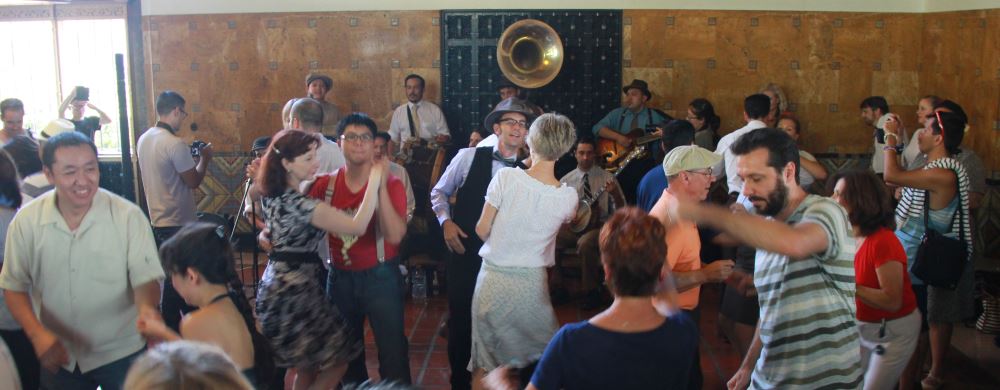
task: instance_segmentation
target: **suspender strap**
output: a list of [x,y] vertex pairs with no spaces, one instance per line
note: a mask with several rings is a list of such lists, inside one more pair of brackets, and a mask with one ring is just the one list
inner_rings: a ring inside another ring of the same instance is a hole
[[[380,230],[380,225],[377,219],[377,215],[375,215],[375,231],[376,243],[377,259],[379,263],[383,263],[385,260],[384,238]],[[325,192],[324,197],[326,203],[332,205],[331,201],[334,192],[335,184],[337,177],[330,177],[329,184]]]

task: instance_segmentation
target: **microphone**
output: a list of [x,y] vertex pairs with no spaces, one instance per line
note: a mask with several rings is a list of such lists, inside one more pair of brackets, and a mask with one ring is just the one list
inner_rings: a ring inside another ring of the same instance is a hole
[[193,122],[190,125],[190,130],[193,132],[199,131],[198,130],[199,127],[197,123]]

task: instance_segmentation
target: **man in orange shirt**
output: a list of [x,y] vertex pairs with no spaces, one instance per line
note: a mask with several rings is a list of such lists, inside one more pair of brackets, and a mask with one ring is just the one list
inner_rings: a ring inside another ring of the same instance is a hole
[[[678,302],[681,309],[697,324],[699,318],[697,310],[701,283],[725,281],[732,272],[734,265],[733,260],[716,260],[703,267],[700,257],[701,244],[696,224],[689,221],[671,219],[668,214],[669,205],[678,201],[704,201],[713,182],[712,167],[722,160],[722,156],[695,145],[686,145],[674,148],[664,157],[663,166],[669,185],[649,213],[666,226],[667,260],[663,268],[669,267],[679,293]],[[693,364],[689,385],[690,389],[700,389],[702,385],[702,378],[699,364]],[[697,351],[693,361],[699,362]]]

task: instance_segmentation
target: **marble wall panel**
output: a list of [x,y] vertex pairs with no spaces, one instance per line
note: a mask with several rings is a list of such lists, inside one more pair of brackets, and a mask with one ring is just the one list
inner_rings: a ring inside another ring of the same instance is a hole
[[[1000,122],[1000,10],[918,14],[688,10],[625,10],[623,38],[624,84],[637,77],[649,81],[654,94],[652,104],[675,116],[684,117],[687,103],[698,96],[712,100],[723,119],[723,133],[742,126],[742,98],[772,81],[781,85],[804,124],[803,146],[815,152],[867,153],[870,134],[858,117],[858,103],[868,95],[884,95],[910,128],[914,127],[916,98],[929,93],[955,98],[969,110],[973,125],[965,143],[983,156],[989,170],[999,171]],[[440,97],[440,36],[437,11],[381,11],[377,12],[343,12],[150,16],[142,18],[150,102],[161,89],[177,89],[189,100],[189,113],[202,130],[185,138],[198,138],[221,145],[222,150],[243,151],[256,136],[270,133],[280,126],[280,109],[289,98],[305,95],[304,76],[311,71],[326,73],[334,79],[334,89],[327,97],[344,112],[363,111],[373,116],[381,128],[388,125],[393,107],[405,101],[401,78],[412,71],[427,78],[426,99],[437,102]]]
[[189,121],[197,121],[200,129],[197,134],[181,133],[186,140],[200,139],[215,144],[218,152],[244,152],[255,137],[272,133],[281,127],[280,120],[281,109],[289,98],[305,96],[304,77],[311,72],[325,73],[334,79],[334,87],[326,98],[336,104],[342,113],[361,111],[369,113],[381,128],[387,128],[393,107],[406,101],[401,80],[410,72],[422,74],[428,80],[425,98],[432,101],[439,100],[440,80],[439,70],[440,36],[436,11],[407,11],[403,12],[346,12],[146,16],[143,22],[151,110],[156,94],[165,89],[177,90],[188,100]]
[[[860,101],[869,95],[883,95],[909,128],[916,127],[915,109],[918,97],[930,93],[953,96],[970,109],[973,121],[984,124],[968,134],[968,145],[984,156],[1000,149],[996,133],[1000,76],[1000,10],[923,14],[731,11],[626,10],[625,63],[623,82],[645,77],[655,94],[652,104],[676,116],[683,116],[688,101],[704,96],[713,102],[722,119],[723,134],[742,126],[742,99],[772,81],[782,86],[806,130],[801,141],[805,149],[819,152],[862,153],[870,151],[870,131],[861,121],[857,112]],[[1000,158],[991,156],[986,166],[991,170],[1000,170]]]
[[1000,179],[1000,122],[1000,49],[1000,8],[991,10],[926,14],[922,49],[923,67],[919,77],[920,88],[924,94],[934,94],[954,100],[963,106],[970,118],[970,129],[963,140],[963,145],[972,149],[980,156],[993,179]]

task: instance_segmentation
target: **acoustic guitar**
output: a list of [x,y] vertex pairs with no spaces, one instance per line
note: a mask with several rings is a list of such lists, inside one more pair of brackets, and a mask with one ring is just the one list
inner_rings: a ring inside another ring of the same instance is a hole
[[641,128],[637,128],[624,135],[633,140],[632,146],[628,147],[623,147],[613,140],[605,138],[598,138],[597,143],[597,153],[605,158],[605,167],[609,169],[620,168],[625,166],[624,161],[626,156],[632,151],[645,145],[661,139],[660,135],[650,134],[646,134],[645,130]]

